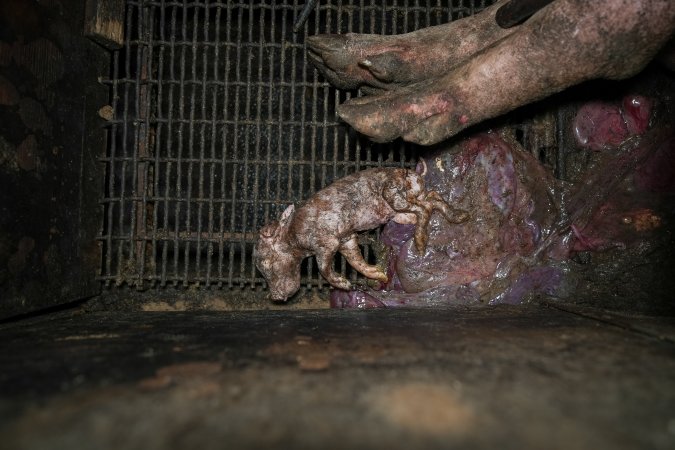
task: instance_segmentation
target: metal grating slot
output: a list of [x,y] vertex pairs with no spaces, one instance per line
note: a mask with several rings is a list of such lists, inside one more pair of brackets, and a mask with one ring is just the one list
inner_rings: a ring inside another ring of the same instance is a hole
[[[292,33],[292,25],[305,3],[296,1],[159,1],[127,0],[125,48],[113,54],[113,73],[105,82],[110,88],[114,117],[109,123],[109,149],[103,161],[106,167],[105,192],[102,201],[105,212],[101,236],[104,252],[100,279],[107,285],[166,286],[260,287],[265,284],[252,263],[252,252],[258,228],[277,217],[288,204],[301,200],[337,178],[373,166],[414,166],[416,151],[406,144],[375,145],[360,137],[335,117],[335,106],[355,93],[340,93],[324,82],[306,60],[306,34],[357,32],[399,34],[472,14],[493,2],[489,1],[322,1],[299,34]],[[311,258],[304,265],[304,287],[325,286]],[[353,278],[344,261],[337,260],[336,267]]]

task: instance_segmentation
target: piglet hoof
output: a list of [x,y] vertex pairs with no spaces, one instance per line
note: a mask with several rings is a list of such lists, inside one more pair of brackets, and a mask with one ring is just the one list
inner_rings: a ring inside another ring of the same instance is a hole
[[363,278],[358,279],[353,283],[353,287],[362,288],[371,288],[378,285],[385,285],[389,282],[389,278],[387,276],[384,272],[379,271],[376,273],[369,273]]
[[443,216],[448,222],[457,224],[462,223],[470,219],[470,214],[466,211],[459,209],[453,208],[447,204],[447,203],[437,191],[429,191],[424,199],[436,210],[439,210]]
[[350,282],[346,279],[342,277],[339,277],[332,280],[328,280],[329,282],[334,288],[343,290],[348,291],[352,289],[352,283]]
[[368,280],[372,280],[386,284],[389,280],[386,274],[380,270],[374,270],[366,273],[362,272],[362,273]]
[[383,283],[388,283],[389,280],[387,275],[383,272],[379,272],[376,277],[373,278],[374,280],[379,281]]
[[471,216],[470,215],[467,211],[461,210],[459,210],[455,209],[452,216],[446,216],[446,218],[449,222],[458,224],[461,223],[465,222],[469,220]]

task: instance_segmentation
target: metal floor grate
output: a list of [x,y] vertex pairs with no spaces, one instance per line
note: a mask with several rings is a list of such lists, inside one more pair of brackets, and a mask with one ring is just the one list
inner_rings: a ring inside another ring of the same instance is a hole
[[[306,60],[306,34],[358,32],[394,34],[434,25],[475,13],[493,1],[434,1],[410,0],[321,2],[299,34],[292,33],[292,24],[305,3],[296,1],[156,1],[128,0],[126,16],[126,43],[122,50],[114,52],[111,78],[102,81],[110,87],[113,116],[109,123],[109,145],[105,163],[104,221],[100,237],[104,254],[100,278],[106,284],[142,287],[171,285],[228,287],[263,286],[264,282],[252,264],[252,251],[258,228],[275,217],[290,203],[303,199],[339,177],[373,166],[413,166],[415,153],[408,144],[375,145],[357,135],[335,117],[335,107],[351,94],[338,92],[322,80]],[[324,287],[312,259],[305,262],[303,286]],[[344,273],[347,269],[344,261],[336,261]]]

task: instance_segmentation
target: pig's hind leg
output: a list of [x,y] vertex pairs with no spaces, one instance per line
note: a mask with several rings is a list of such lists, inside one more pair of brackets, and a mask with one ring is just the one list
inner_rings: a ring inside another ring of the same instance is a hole
[[363,257],[357,241],[357,237],[354,233],[349,240],[341,245],[339,251],[346,259],[352,267],[367,278],[377,280],[386,283],[389,279],[382,270],[376,266],[368,264]]
[[340,241],[336,238],[330,238],[327,242],[322,242],[322,246],[316,250],[316,258],[321,275],[334,287],[340,289],[347,290],[351,290],[351,283],[345,278],[336,273],[333,268],[333,262],[335,255],[340,247]]
[[407,209],[414,213],[417,219],[416,229],[414,235],[414,240],[416,248],[420,254],[424,254],[426,247],[428,232],[428,225],[433,212],[436,210],[440,211],[444,218],[451,223],[460,223],[465,221],[469,218],[469,214],[463,210],[453,208],[449,206],[438,192],[430,191],[424,195],[423,199],[415,198],[408,198],[410,205]]
[[438,210],[449,223],[460,223],[464,222],[470,218],[469,212],[460,209],[454,208],[447,204],[439,193],[435,191],[429,191],[426,195],[424,201],[434,210]]
[[416,227],[414,236],[414,240],[416,248],[420,254],[424,254],[426,248],[427,232],[427,227],[433,208],[431,204],[417,198],[417,195],[422,193],[422,186],[418,184],[416,188],[412,188],[410,184],[410,180],[403,180],[404,182],[398,178],[392,178],[384,186],[382,192],[382,197],[396,213],[401,214],[413,213],[416,219]]

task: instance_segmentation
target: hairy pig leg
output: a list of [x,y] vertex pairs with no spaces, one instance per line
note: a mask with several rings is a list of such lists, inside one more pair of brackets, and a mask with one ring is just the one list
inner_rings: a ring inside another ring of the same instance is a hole
[[353,89],[362,87],[366,90],[389,90],[429,78],[437,77],[481,50],[513,32],[515,28],[505,29],[498,26],[495,20],[495,13],[507,0],[502,0],[475,15],[441,25],[425,28],[405,34],[384,36],[372,34],[327,34],[308,37],[308,58],[330,83],[341,89]]
[[338,115],[357,130],[378,142],[387,142],[401,136],[406,140],[425,145],[431,145],[451,136],[469,126],[510,111],[525,104],[541,99],[575,84],[594,78],[622,79],[634,75],[642,69],[668,40],[675,27],[675,3],[668,0],[615,0],[604,2],[588,2],[580,0],[558,0],[539,11],[513,33],[475,55],[440,78],[426,81],[377,97],[363,97],[350,100],[338,107]]

